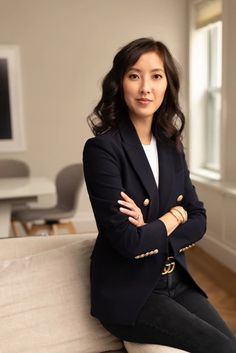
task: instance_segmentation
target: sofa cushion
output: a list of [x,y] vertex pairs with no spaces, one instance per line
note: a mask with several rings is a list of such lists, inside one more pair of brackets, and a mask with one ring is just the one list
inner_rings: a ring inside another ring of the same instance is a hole
[[[74,240],[53,248],[53,241],[57,244],[57,236],[46,239],[12,239],[2,240],[0,252],[5,254],[0,257],[0,307],[0,318],[1,322],[0,339],[0,352],[9,353],[96,353],[117,350],[122,349],[122,343],[106,331],[97,320],[90,316],[89,273],[89,259],[95,238],[88,235],[81,235]],[[31,248],[36,242],[44,243],[40,252],[21,257],[17,251],[10,251],[11,255],[7,257],[7,248],[12,247],[23,246]],[[49,250],[44,250],[46,242],[50,243]]]

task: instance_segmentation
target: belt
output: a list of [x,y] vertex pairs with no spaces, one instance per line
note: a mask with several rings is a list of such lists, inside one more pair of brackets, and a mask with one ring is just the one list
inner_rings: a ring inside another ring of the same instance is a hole
[[172,273],[174,271],[175,267],[175,260],[173,256],[169,256],[167,259],[166,264],[165,262],[164,268],[162,274],[162,275],[166,275]]

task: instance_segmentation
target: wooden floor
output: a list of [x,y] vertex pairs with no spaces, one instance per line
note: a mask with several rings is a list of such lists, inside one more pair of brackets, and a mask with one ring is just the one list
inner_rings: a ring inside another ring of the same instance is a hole
[[224,320],[232,330],[236,334],[236,274],[218,262],[201,249],[197,247],[193,248],[193,249],[186,251],[187,260],[189,269],[194,278],[197,282],[207,293],[210,301],[222,316]]

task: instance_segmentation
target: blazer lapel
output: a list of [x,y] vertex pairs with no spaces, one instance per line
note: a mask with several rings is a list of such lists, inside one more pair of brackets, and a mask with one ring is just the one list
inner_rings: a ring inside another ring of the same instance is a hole
[[145,153],[142,146],[135,129],[131,121],[127,119],[127,121],[122,121],[119,126],[120,131],[122,139],[123,146],[131,164],[136,172],[142,184],[145,189],[150,200],[149,210],[148,215],[148,220],[152,219],[157,217],[159,208],[158,191],[156,183],[150,166]]
[[157,139],[157,145],[159,165],[159,187],[158,189],[150,166],[142,146],[135,129],[131,121],[127,119],[120,122],[119,127],[122,139],[123,146],[129,159],[131,164],[135,170],[142,184],[145,189],[150,200],[150,203],[148,217],[148,221],[154,219],[168,211],[169,200],[174,183],[175,170],[172,149],[165,143]]

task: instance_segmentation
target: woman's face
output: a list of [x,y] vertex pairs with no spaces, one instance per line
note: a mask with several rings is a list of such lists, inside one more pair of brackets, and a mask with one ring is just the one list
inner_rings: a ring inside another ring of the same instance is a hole
[[156,52],[149,52],[143,54],[133,66],[129,68],[124,77],[123,82],[123,87],[124,99],[128,108],[130,118],[133,122],[138,119],[152,119],[155,111],[159,108],[163,101],[167,86],[167,80],[162,59]]

